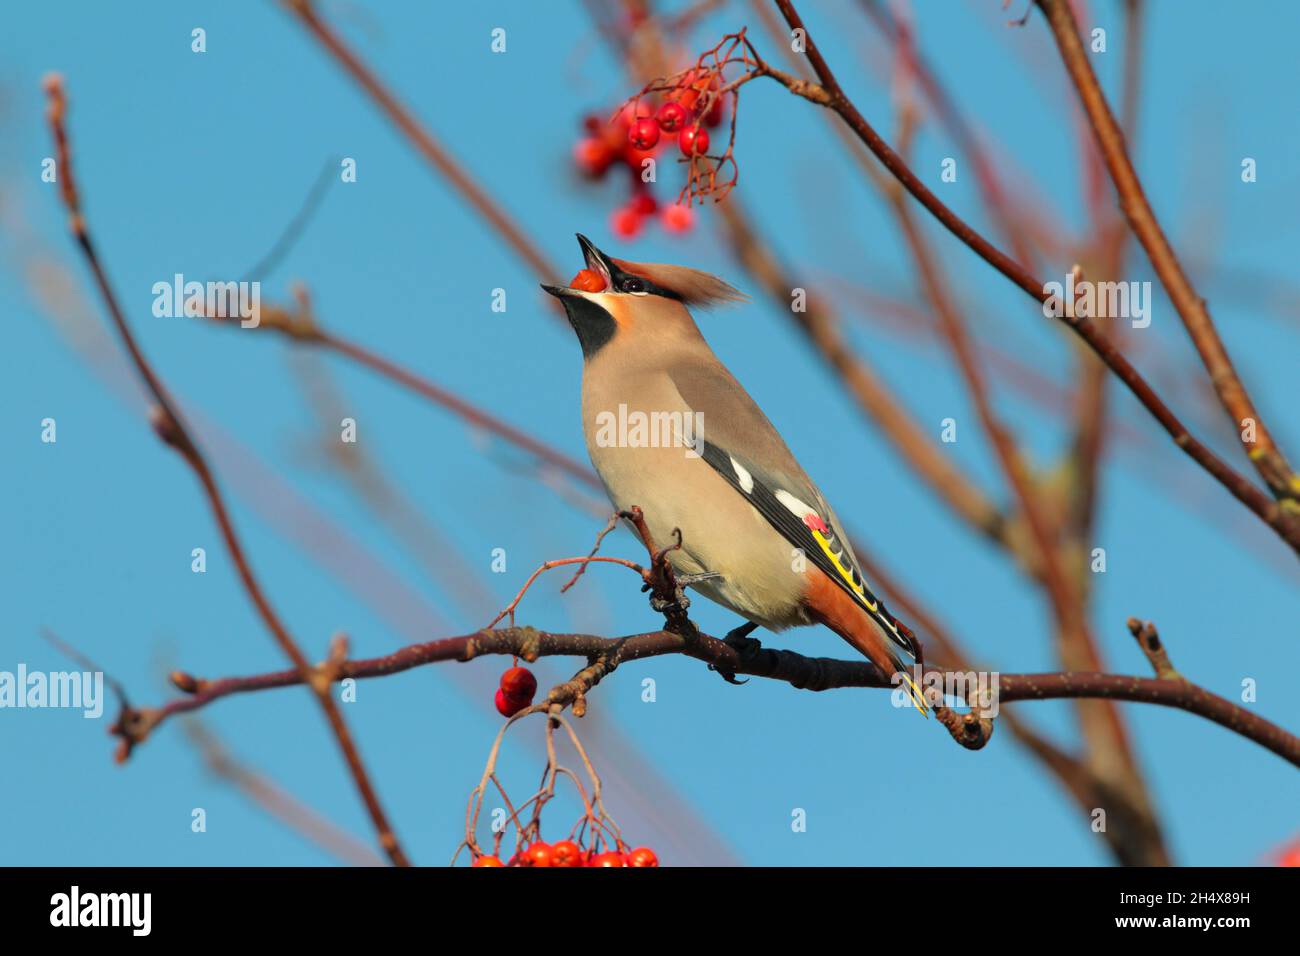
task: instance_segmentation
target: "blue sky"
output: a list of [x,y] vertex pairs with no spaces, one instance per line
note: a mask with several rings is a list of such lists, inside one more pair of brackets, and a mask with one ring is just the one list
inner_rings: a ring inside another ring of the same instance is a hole
[[[150,315],[152,284],[174,275],[238,277],[269,249],[330,157],[356,157],[358,182],[332,186],[306,231],[263,286],[263,300],[285,302],[293,280],[309,285],[321,321],[582,459],[577,403],[580,350],[537,292],[535,277],[413,152],[275,3],[21,4],[0,39],[0,304],[8,340],[0,358],[5,624],[0,631],[0,670],[66,668],[38,632],[48,626],[102,664],[143,705],[168,697],[161,675],[174,666],[208,677],[280,668],[285,664],[243,596],[191,474],[147,429],[137,388],[124,374],[40,163],[50,152],[39,79],[52,68],[66,77],[78,175],[101,254],[144,348],[200,429],[271,598],[314,659],[341,629],[359,657],[483,625],[543,559],[585,553],[602,521],[535,481],[526,461],[441,411],[346,361],[308,357],[273,338]],[[633,841],[656,844],[667,862],[926,864],[1107,864],[1106,847],[1056,785],[1003,734],[974,755],[872,692],[803,693],[762,680],[731,688],[693,661],[664,658],[623,668],[592,696],[612,810]],[[1282,444],[1295,455],[1296,318],[1262,303],[1296,261],[1299,133],[1292,122],[1300,7],[1278,1],[1247,18],[1219,3],[1150,2],[1136,164],[1170,236],[1188,258],[1245,378]],[[683,239],[654,230],[626,245],[609,234],[619,186],[581,183],[567,168],[583,114],[612,107],[631,90],[579,3],[323,4],[322,10],[569,278],[579,266],[575,230],[624,258],[692,263],[749,285],[717,240],[711,212]],[[1108,468],[1097,538],[1109,555],[1092,620],[1112,670],[1145,673],[1123,623],[1130,614],[1156,620],[1181,671],[1229,698],[1253,677],[1260,714],[1295,729],[1300,713],[1286,676],[1300,646],[1300,595],[1294,557],[1177,453],[1128,397],[1115,393],[1115,415],[1142,440]],[[839,390],[785,317],[755,295],[754,304],[704,317],[704,334],[777,425],[845,521],[977,652],[1005,671],[1053,669],[1044,603],[1002,559],[953,520]],[[332,859],[208,775],[177,725],[165,727],[122,767],[113,766],[106,725],[67,711],[0,711],[0,864],[320,864]],[[810,288],[836,274],[892,295],[910,294],[912,278],[890,217],[813,107],[769,83],[746,88],[737,138],[741,200]],[[917,2],[916,35],[930,60],[1004,160],[1005,181],[1045,200],[1062,232],[1083,231],[1073,106],[1040,18],[1013,30],[999,2]],[[501,661],[483,660],[363,683],[347,714],[400,836],[419,863],[449,859],[499,719],[490,704]],[[1270,753],[1183,713],[1133,705],[1125,709],[1175,860],[1189,864],[1251,864],[1299,831],[1300,778]],[[203,716],[234,754],[364,841],[370,828],[315,706],[297,689],[221,701]],[[324,371],[359,430],[361,450],[425,518],[484,595],[428,568],[318,455],[318,427],[303,378]],[[1005,493],[947,357],[853,319],[845,330],[927,426],[952,415],[964,426],[951,453],[983,486]],[[1066,385],[1072,349],[1008,283],[926,222],[979,334]],[[631,634],[657,621],[618,569],[593,568],[569,595],[544,578],[519,616],[537,627]],[[883,132],[895,127],[885,54],[850,4],[803,3],[804,17],[854,99]],[[1223,448],[1224,425],[1198,389],[1190,347],[1167,300],[1159,296],[1134,360],[1178,396],[1179,410]],[[1049,414],[1008,390],[999,407],[1046,468],[1065,440]],[[521,794],[541,771],[540,724],[514,731],[503,772]],[[1095,2],[1089,20],[1108,29],[1111,49],[1093,61],[1112,95],[1119,75],[1120,3]],[[747,4],[726,2],[691,34],[699,49],[753,17]],[[915,144],[916,167],[933,180],[953,147],[930,125]],[[811,654],[848,654],[834,634],[805,630],[767,639]],[[1069,708],[1039,703],[1018,708],[1048,733],[1073,740]],[[944,200],[987,228],[971,176],[960,176]],[[697,600],[695,618],[714,634],[735,622]],[[490,30],[507,29],[508,53],[490,53]],[[208,573],[190,573],[193,547],[207,548]],[[1240,182],[1244,156],[1258,160],[1259,182]],[[43,418],[57,419],[57,444],[39,441]],[[622,531],[607,553],[640,556]],[[190,52],[192,28],[207,30],[207,53]],[[507,289],[507,312],[490,311],[491,289]],[[190,832],[195,807],[207,811],[207,833]],[[808,832],[791,832],[793,809],[807,811]],[[496,547],[507,549],[507,573],[490,570]],[[642,702],[645,677],[656,680],[657,701]],[[1129,277],[1151,278],[1139,255]]]

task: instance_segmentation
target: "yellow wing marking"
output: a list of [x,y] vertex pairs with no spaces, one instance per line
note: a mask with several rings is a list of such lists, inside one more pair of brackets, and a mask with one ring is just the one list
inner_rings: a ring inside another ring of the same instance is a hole
[[[830,560],[844,580],[867,608],[873,612],[879,611],[877,605],[868,597],[863,583],[855,583],[853,579],[853,570],[852,566],[841,562],[829,545],[828,540],[816,528],[810,529],[814,538],[818,543],[824,553]],[[859,581],[863,580],[859,575]]]
[[[863,580],[859,574],[859,583],[854,583],[852,566],[842,562],[830,547],[827,539],[817,529],[811,528],[812,535],[845,582],[858,597],[863,605],[872,612],[875,619],[897,633],[895,629],[879,615],[878,605],[868,597]],[[901,668],[898,672],[902,678],[911,703],[924,717],[929,718],[929,707],[920,688],[912,677]]]

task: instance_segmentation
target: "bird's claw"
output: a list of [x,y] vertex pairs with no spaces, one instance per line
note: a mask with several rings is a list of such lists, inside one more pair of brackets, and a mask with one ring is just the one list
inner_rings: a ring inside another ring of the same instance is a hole
[[727,683],[738,686],[748,683],[748,678],[742,680],[736,678],[734,672],[718,666],[710,664],[708,668],[719,674]]
[[653,594],[650,598],[650,604],[653,610],[658,613],[665,613],[671,610],[685,610],[690,607],[690,601],[679,584],[674,591],[674,596],[670,599],[665,599]]
[[[659,614],[675,608],[684,610],[690,607],[691,601],[685,592],[686,588],[703,581],[721,578],[721,572],[708,571],[692,574],[679,574],[673,576],[674,596],[670,599],[665,599],[653,594],[650,600],[651,608]],[[652,589],[651,584],[643,585],[643,591]]]
[[[734,649],[744,662],[761,649],[761,642],[748,636],[758,625],[754,622],[746,622],[726,634],[722,642]],[[709,668],[715,671],[727,682],[734,685],[744,685],[749,679],[741,680],[737,679],[734,671],[723,667],[710,664]]]

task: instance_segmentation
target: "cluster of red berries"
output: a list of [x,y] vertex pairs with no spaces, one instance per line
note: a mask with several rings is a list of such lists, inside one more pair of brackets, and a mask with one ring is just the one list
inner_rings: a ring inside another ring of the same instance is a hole
[[575,145],[574,158],[580,172],[592,179],[600,179],[621,160],[631,174],[632,194],[627,202],[614,211],[611,218],[611,229],[618,238],[630,239],[639,234],[646,220],[656,215],[665,230],[672,233],[685,232],[693,226],[694,215],[689,205],[671,204],[662,209],[641,177],[643,160],[654,156],[675,137],[679,152],[689,159],[707,154],[710,144],[709,129],[720,124],[724,116],[723,96],[713,95],[701,116],[698,108],[701,98],[718,88],[717,76],[690,71],[671,89],[666,92],[656,109],[646,96],[628,104],[607,124],[594,115],[583,120],[586,136]]
[[534,675],[526,668],[515,666],[504,671],[494,698],[495,706],[499,713],[506,717],[511,717],[531,704],[537,691],[537,681]]
[[632,849],[606,850],[601,852],[591,849],[585,849],[572,840],[563,840],[553,844],[537,841],[513,856],[505,864],[496,855],[481,855],[475,858],[472,865],[476,867],[635,867],[652,868],[660,866],[657,856],[648,846]]

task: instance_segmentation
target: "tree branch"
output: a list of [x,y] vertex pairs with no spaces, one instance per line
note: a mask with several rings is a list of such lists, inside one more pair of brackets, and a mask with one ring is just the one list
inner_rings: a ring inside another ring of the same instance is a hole
[[[1023,266],[1001,251],[943,203],[880,136],[845,95],[790,0],[774,0],[790,27],[805,32],[807,55],[821,84],[807,82],[761,62],[759,68],[734,83],[738,84],[764,75],[773,78],[792,92],[837,113],[898,181],[950,232],[1041,305],[1050,301],[1052,295]],[[1059,320],[1078,334],[1160,424],[1177,445],[1300,554],[1300,517],[1283,510],[1271,497],[1234,469],[1194,436],[1107,336],[1086,317],[1070,316],[1062,308]]]
[[503,236],[512,250],[536,273],[544,277],[553,277],[559,273],[492,197],[461,166],[456,160],[411,114],[329,26],[317,16],[311,0],[281,0],[314,37],[374,101],[388,118],[430,164],[451,182],[457,192]]
[[1277,446],[1234,367],[1206,305],[1192,285],[1153,212],[1126,149],[1124,134],[1109,106],[1084,49],[1072,11],[1066,0],[1036,0],[1044,15],[1092,129],[1119,197],[1119,204],[1133,232],[1143,248],[1193,342],[1236,433],[1242,434],[1248,419],[1254,423],[1255,442],[1242,439],[1245,452],[1275,495],[1293,515],[1300,514],[1300,478]]
[[970,526],[987,538],[1016,553],[1017,544],[1000,509],[975,482],[929,441],[908,410],[893,396],[874,369],[853,352],[837,326],[836,315],[820,297],[809,296],[801,313],[790,310],[790,290],[803,284],[788,274],[772,250],[760,239],[734,195],[717,207],[733,254],[778,307],[787,313],[838,377],[859,406],[891,442],[908,465]]
[[[555,633],[523,626],[480,631],[411,645],[381,657],[339,661],[331,670],[331,680],[378,678],[435,663],[453,661],[466,662],[485,655],[518,656],[530,662],[544,656],[584,656],[593,663],[603,658],[601,677],[627,662],[678,653],[703,662],[720,671],[781,681],[801,690],[820,691],[842,688],[893,689],[892,682],[869,662],[805,656],[789,650],[766,648],[752,638],[730,643],[702,633],[687,637],[663,629],[613,638],[581,633]],[[1246,709],[1185,680],[1085,672],[998,674],[998,704],[1035,700],[1091,698],[1144,703],[1180,709],[1212,721],[1260,745],[1300,768],[1300,738]],[[159,726],[176,715],[193,712],[228,696],[296,685],[304,681],[299,671],[291,669],[249,676],[204,680],[182,672],[172,674],[173,683],[187,694],[155,708],[131,708],[121,733],[137,745]],[[948,682],[964,679],[965,672],[929,668],[926,672]],[[535,707],[567,702],[563,683]]]
[[[450,411],[474,427],[479,428],[534,456],[540,461],[580,484],[595,490],[604,490],[594,472],[577,460],[542,442],[483,408],[479,407],[441,386],[347,338],[322,328],[306,309],[293,311],[277,306],[264,306],[257,330],[267,329],[280,333],[299,343],[324,349],[349,359]],[[237,319],[209,316],[215,322],[237,329]]]
[[[409,865],[366,772],[357,747],[329,689],[332,663],[313,668],[270,603],[249,561],[207,460],[193,439],[170,394],[138,346],[104,270],[87,229],[73,175],[66,125],[66,101],[60,77],[52,74],[45,83],[49,103],[48,120],[56,145],[62,200],[68,212],[71,231],[82,252],[113,325],[138,374],[156,403],[151,415],[156,432],[163,441],[177,450],[198,478],[245,591],[279,647],[293,663],[298,682],[308,684],[324,712],[379,837],[380,844],[396,866]],[[131,738],[123,734],[124,756],[130,753]]]

